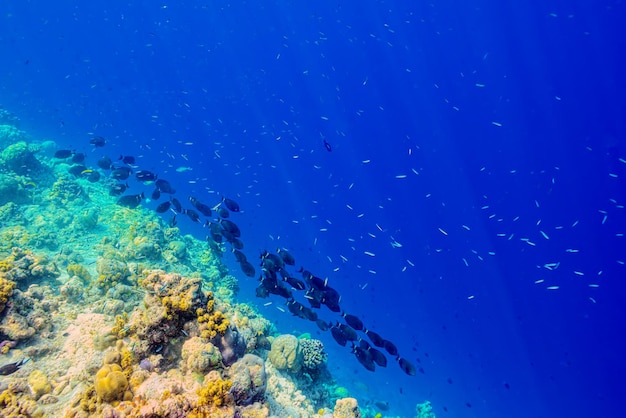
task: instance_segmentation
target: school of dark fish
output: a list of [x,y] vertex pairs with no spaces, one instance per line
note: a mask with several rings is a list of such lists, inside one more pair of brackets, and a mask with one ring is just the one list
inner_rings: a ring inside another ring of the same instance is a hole
[[[376,367],[387,367],[387,358],[383,350],[396,361],[403,372],[413,377],[416,373],[416,366],[400,355],[395,344],[365,326],[359,317],[345,312],[340,308],[341,296],[338,291],[329,285],[329,280],[321,278],[302,267],[295,271],[302,277],[297,277],[287,270],[295,268],[296,262],[292,254],[284,248],[278,248],[275,253],[264,251],[260,254],[260,271],[256,293],[256,297],[265,298],[274,295],[284,298],[287,309],[292,315],[315,323],[322,332],[330,331],[332,337],[341,347],[349,346],[356,359],[366,370],[375,371]],[[201,224],[208,229],[207,240],[217,245],[227,243],[231,246],[231,250],[244,275],[251,278],[256,277],[256,268],[243,252],[244,245],[239,226],[229,218],[232,213],[240,213],[240,206],[235,200],[225,197],[212,207],[193,195],[187,198],[192,208],[185,208],[175,196],[176,190],[169,181],[158,177],[156,173],[146,170],[132,171],[137,168],[135,156],[120,155],[118,159],[122,164],[115,165],[110,157],[104,155],[96,163],[101,170],[109,171],[109,179],[114,182],[109,188],[109,195],[117,198],[117,204],[130,209],[135,209],[146,199],[144,193],[124,194],[130,188],[126,181],[132,174],[142,184],[156,186],[150,196],[153,201],[158,201],[164,193],[170,197],[156,206],[155,211],[160,214],[174,213],[168,222],[171,227],[177,225],[177,215],[186,215],[192,222]],[[59,150],[54,154],[54,158],[71,162],[68,172],[76,177],[82,177],[96,183],[101,177],[99,172],[84,165],[85,154],[70,150]],[[337,321],[322,320],[317,313],[323,306],[340,317]],[[105,146],[106,140],[101,137],[94,137],[88,142],[97,148]],[[309,306],[297,301],[298,291]]]

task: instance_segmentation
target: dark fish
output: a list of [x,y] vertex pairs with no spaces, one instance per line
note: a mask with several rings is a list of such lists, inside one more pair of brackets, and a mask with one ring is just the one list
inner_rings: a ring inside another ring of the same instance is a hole
[[230,242],[233,247],[234,248],[240,250],[244,248],[243,240],[242,242],[239,238],[235,238],[231,241]]
[[325,286],[327,287],[322,291],[322,297],[321,302],[325,305],[332,311],[337,313],[341,311],[339,304],[341,297],[337,291],[333,288],[329,286]]
[[104,156],[99,159],[98,159],[97,163],[98,167],[99,167],[105,170],[111,169],[112,164],[112,160],[107,156]]
[[155,185],[158,190],[163,193],[170,194],[175,194],[176,190],[172,187],[168,181],[163,179],[158,179],[155,181]]
[[138,180],[143,182],[154,181],[157,179],[157,175],[150,171],[146,170],[138,170],[135,175],[137,179]]
[[269,252],[264,250],[261,255],[262,265],[269,270],[275,271],[279,271],[284,267],[284,263],[282,259],[278,256]]
[[199,214],[193,210],[189,209],[188,209],[184,211],[187,216],[194,222],[199,222],[200,220]]
[[[292,294],[291,290],[287,288],[276,282],[274,286],[270,289],[270,293],[272,293],[285,298],[287,299],[292,298]],[[302,318],[307,318],[304,316],[302,316]]]
[[412,364],[407,360],[399,356],[398,360],[400,368],[408,375],[410,376],[414,376],[416,374],[416,370],[413,364]]
[[334,326],[330,328],[332,336],[339,345],[344,346],[346,345],[348,340],[343,332],[338,328]]
[[364,331],[365,333],[376,347],[384,347],[384,342],[385,340],[378,334],[370,330],[366,329]]
[[128,195],[122,196],[118,199],[117,204],[121,206],[127,207],[133,209],[137,207],[145,197],[144,196],[143,191],[142,193],[134,195]]
[[19,361],[11,363],[6,364],[0,367],[0,375],[4,376],[9,375],[19,370],[22,365],[26,363],[26,362],[30,359],[26,358]]
[[81,163],[85,160],[86,156],[84,153],[76,153],[72,155],[71,161],[74,163]]
[[179,213],[183,213],[182,205],[180,203],[176,198],[172,197],[171,196],[170,201],[174,210]]
[[81,177],[83,174],[87,169],[87,167],[83,165],[79,164],[78,165],[74,165],[68,169],[69,173],[76,177]]
[[368,350],[372,356],[372,358],[377,365],[381,367],[386,367],[387,365],[387,359],[385,355],[380,351],[375,348],[371,347],[370,346]]
[[230,212],[225,208],[223,207],[219,207],[217,210],[218,215],[222,218],[227,218],[230,216]]
[[388,353],[393,356],[398,356],[398,351],[395,345],[389,341],[387,340],[383,340],[383,346]]
[[54,157],[54,158],[61,159],[66,159],[68,158],[74,154],[74,152],[70,150],[65,149],[63,150],[59,150],[55,152]]
[[247,276],[250,277],[254,277],[255,275],[255,270],[252,264],[247,261],[240,263],[241,268],[243,273]]
[[337,327],[343,332],[347,339],[348,340],[352,341],[356,341],[358,338],[358,336],[355,330],[351,327],[349,325],[343,324],[338,323],[336,326]]
[[124,193],[127,188],[129,187],[127,183],[125,184],[119,183],[112,186],[109,191],[109,195],[112,196],[118,196]]
[[120,155],[120,156],[118,160],[120,160],[124,163],[128,165],[134,165],[135,163],[135,157],[133,156],[126,156]]
[[312,274],[309,278],[308,284],[315,289],[323,291],[327,288],[327,280],[325,280],[313,275]]
[[170,228],[172,228],[176,226],[177,224],[176,214],[169,220],[168,224]]
[[169,210],[171,203],[170,204],[169,200],[158,205],[155,210],[156,210],[157,213],[163,213]]
[[224,219],[222,219],[219,221],[224,230],[228,231],[229,232],[235,237],[240,237],[241,233],[239,228],[236,224],[231,221]]
[[317,309],[321,307],[321,298],[323,297],[323,293],[322,292],[312,288],[306,291],[305,297],[308,301],[311,306],[312,307]]
[[269,291],[263,286],[261,285],[256,288],[256,297],[262,298],[266,298],[269,297]]
[[331,152],[332,151],[332,147],[330,143],[325,140],[327,139],[324,139],[323,142],[324,146],[328,152]]
[[211,233],[212,234],[214,234],[221,235],[223,231],[220,225],[216,223],[212,222],[207,222],[207,226],[208,226]]
[[283,249],[277,249],[277,251],[279,255],[285,264],[293,266],[294,264],[295,266],[295,260],[293,256],[287,251]]
[[92,171],[88,174],[87,179],[88,181],[92,183],[98,182],[100,180],[101,176],[99,172],[95,171]]
[[211,208],[207,205],[201,202],[194,197],[190,196],[189,200],[191,203],[199,212],[208,217],[212,215],[212,213]]
[[120,180],[124,180],[128,179],[132,171],[130,168],[126,167],[118,167],[111,170],[111,177]]
[[304,282],[294,277],[287,277],[285,280],[290,286],[297,290],[305,290],[306,286]]
[[304,306],[303,306],[302,310],[305,319],[316,322],[318,320],[318,316],[316,312],[311,309]]
[[151,196],[152,200],[158,200],[160,198],[161,194],[161,193],[157,187],[152,193]]
[[240,210],[239,204],[235,201],[231,199],[227,198],[223,198],[222,200],[225,205],[228,209],[229,210],[233,212],[239,212]]
[[321,319],[319,319],[315,322],[322,331],[326,331],[330,328],[331,324]]
[[92,145],[96,147],[101,147],[105,146],[106,142],[106,141],[103,137],[99,136],[97,136],[92,138],[91,138],[89,142]]
[[342,317],[343,316],[347,324],[356,330],[359,331],[363,330],[364,328],[362,321],[357,317],[353,315],[349,314],[343,313]]
[[360,347],[355,345],[353,348],[353,351],[359,362],[361,364],[369,371],[375,371],[375,365],[372,356],[369,351],[365,350]]
[[232,251],[235,256],[236,260],[240,263],[248,260],[244,253],[236,249],[233,249]]

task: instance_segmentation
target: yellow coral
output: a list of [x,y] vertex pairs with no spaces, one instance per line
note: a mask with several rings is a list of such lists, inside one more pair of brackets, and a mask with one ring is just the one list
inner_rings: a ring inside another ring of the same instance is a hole
[[40,370],[34,370],[29,376],[28,381],[30,390],[36,400],[42,396],[52,391],[52,387],[45,373]]
[[70,277],[75,276],[79,277],[82,281],[86,282],[90,282],[91,280],[91,275],[87,269],[83,266],[78,264],[69,264],[67,267],[67,272]]
[[127,336],[132,327],[126,325],[128,321],[128,315],[125,311],[122,315],[117,315],[115,318],[116,325],[112,328],[111,333],[117,335],[119,339]]
[[0,313],[3,312],[9,299],[11,296],[15,287],[15,282],[10,280],[6,279],[0,275]]
[[128,399],[131,395],[127,392],[129,385],[126,375],[122,372],[122,368],[116,364],[106,364],[97,372],[94,384],[95,390],[99,398],[106,402],[110,402]]
[[221,406],[231,402],[232,400],[229,391],[232,385],[232,381],[219,378],[215,379],[209,380],[206,385],[197,391],[199,397],[198,404],[200,406]]

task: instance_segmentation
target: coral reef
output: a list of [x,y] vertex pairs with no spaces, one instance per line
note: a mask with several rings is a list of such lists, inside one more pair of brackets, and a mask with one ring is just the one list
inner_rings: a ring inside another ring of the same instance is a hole
[[332,393],[334,382],[327,368],[323,344],[319,340],[282,334],[251,305],[236,302],[239,283],[220,259],[226,247],[182,234],[152,210],[140,207],[132,210],[116,205],[116,198],[108,195],[110,182],[107,178],[93,183],[79,175],[71,175],[82,167],[51,158],[57,146],[53,141],[35,143],[15,127],[17,120],[0,109],[0,353],[5,364],[30,357],[30,361],[0,382],[0,416],[114,417],[118,416],[169,417],[299,417],[320,415],[329,416],[334,403],[337,416],[358,416],[356,401],[338,399],[348,397],[347,392]]

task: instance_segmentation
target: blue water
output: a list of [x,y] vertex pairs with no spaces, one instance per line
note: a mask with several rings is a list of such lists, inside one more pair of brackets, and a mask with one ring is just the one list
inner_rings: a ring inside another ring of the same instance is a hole
[[[367,326],[395,342],[402,355],[424,370],[409,378],[394,363],[371,374],[360,366],[352,354],[314,326],[275,309],[281,299],[266,307],[252,296],[256,282],[241,275],[229,254],[225,259],[242,282],[242,298],[249,297],[284,332],[311,332],[326,343],[331,371],[361,400],[389,400],[391,415],[413,416],[415,404],[429,398],[439,417],[619,417],[626,395],[624,351],[626,249],[625,190],[626,164],[624,78],[623,1],[535,2],[420,2],[164,1],[54,2],[22,0],[0,4],[0,104],[20,116],[23,128],[35,137],[54,139],[61,146],[89,152],[91,165],[101,155],[138,155],[138,164],[177,185],[179,199],[191,194],[214,204],[223,194],[237,199],[244,210],[238,218],[249,259],[265,248],[287,247],[299,263],[324,278],[342,294],[342,308],[361,317]],[[93,152],[87,141],[94,134],[108,139],[106,148]],[[182,229],[203,238],[207,231],[181,218]],[[338,319],[323,309],[325,319]]]

